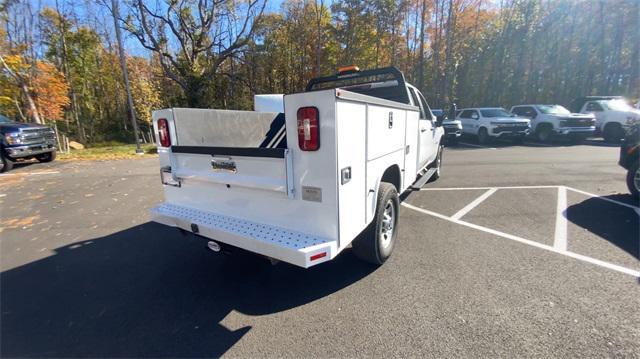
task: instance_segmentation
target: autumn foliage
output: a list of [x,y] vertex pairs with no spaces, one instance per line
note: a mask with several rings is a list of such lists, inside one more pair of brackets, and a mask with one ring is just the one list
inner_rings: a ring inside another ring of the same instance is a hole
[[52,65],[45,62],[37,61],[35,75],[32,82],[32,88],[35,94],[35,100],[41,115],[47,120],[52,121],[59,121],[64,119],[64,108],[69,105],[70,101],[68,96],[69,90],[69,86],[66,81],[63,74]]

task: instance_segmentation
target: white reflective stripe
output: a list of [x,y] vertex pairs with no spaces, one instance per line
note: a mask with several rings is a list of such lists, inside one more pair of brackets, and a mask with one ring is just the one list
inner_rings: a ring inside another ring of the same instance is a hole
[[281,135],[277,137],[274,143],[273,142],[273,147],[275,148],[280,144],[282,140],[286,135],[286,131],[282,131]]
[[267,145],[266,147],[268,148],[272,148],[277,142],[276,141],[285,130],[285,125],[283,125],[273,138]]

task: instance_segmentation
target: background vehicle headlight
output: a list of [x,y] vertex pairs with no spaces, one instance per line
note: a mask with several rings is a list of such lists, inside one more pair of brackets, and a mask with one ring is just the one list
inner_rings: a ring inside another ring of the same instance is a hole
[[21,138],[19,133],[9,133],[5,135],[5,139],[8,144],[11,145],[20,144],[21,142]]

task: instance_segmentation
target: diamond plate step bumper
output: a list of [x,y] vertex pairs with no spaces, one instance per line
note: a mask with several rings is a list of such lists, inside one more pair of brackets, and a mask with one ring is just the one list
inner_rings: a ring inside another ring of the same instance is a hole
[[168,203],[163,203],[149,210],[153,221],[170,226],[180,228],[192,232],[192,224],[197,225],[199,235],[253,252],[306,268],[330,260],[337,255],[337,242],[311,235],[268,225],[217,214],[210,212]]

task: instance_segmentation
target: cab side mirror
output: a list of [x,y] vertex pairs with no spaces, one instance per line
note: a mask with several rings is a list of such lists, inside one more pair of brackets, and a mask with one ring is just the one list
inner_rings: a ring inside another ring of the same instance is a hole
[[436,119],[436,126],[440,127],[441,126],[443,125],[443,121],[447,118],[446,117],[443,113],[443,115],[437,116]]

